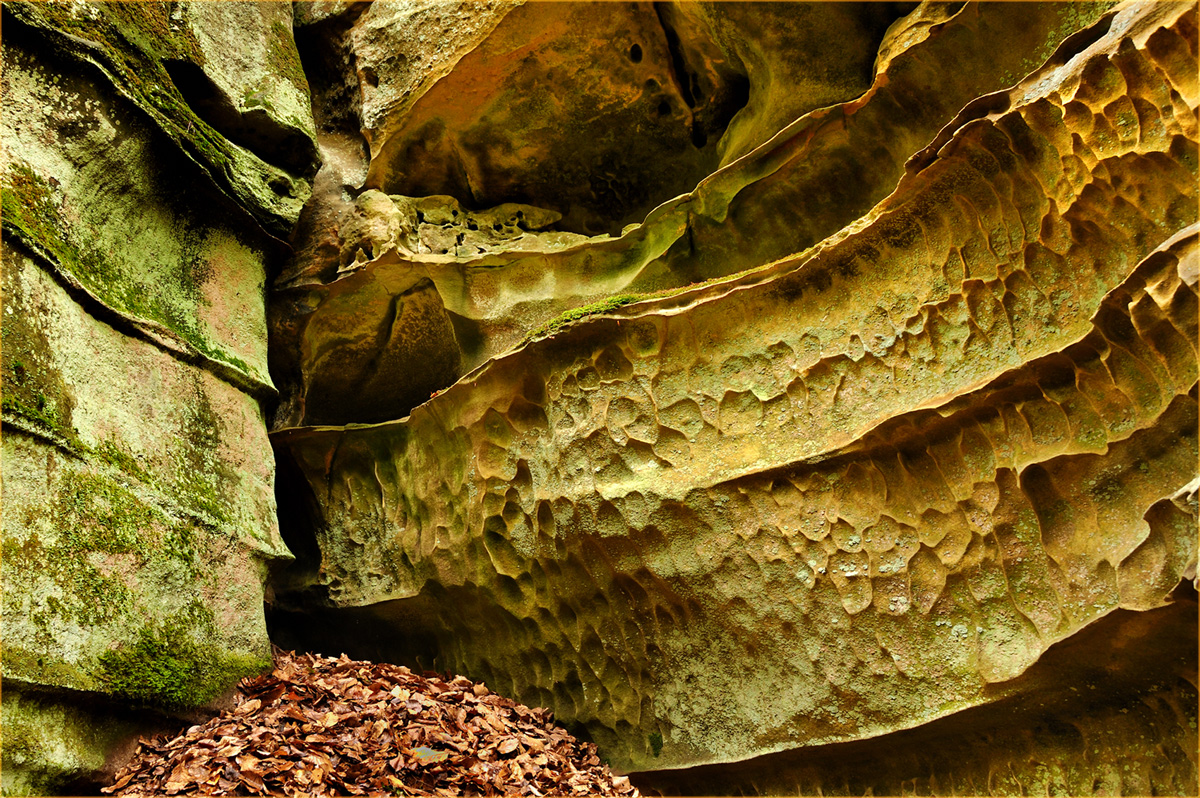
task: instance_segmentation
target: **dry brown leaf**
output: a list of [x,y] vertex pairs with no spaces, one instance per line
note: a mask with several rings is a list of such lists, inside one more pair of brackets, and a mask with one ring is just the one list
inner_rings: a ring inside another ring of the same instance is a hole
[[250,714],[256,711],[261,707],[262,703],[259,699],[252,699],[245,702],[236,708],[235,712],[240,715],[245,715]]

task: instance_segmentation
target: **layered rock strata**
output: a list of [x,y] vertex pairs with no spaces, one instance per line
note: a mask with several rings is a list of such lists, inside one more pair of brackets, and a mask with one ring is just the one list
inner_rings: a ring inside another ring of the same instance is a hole
[[[306,198],[317,162],[304,74],[280,70],[299,63],[292,39],[290,7],[276,4],[4,4],[3,227],[3,789],[8,795],[82,791],[132,739],[165,723],[164,715],[213,704],[241,678],[270,666],[262,602],[267,564],[291,556],[279,535],[263,403],[276,393],[268,372],[264,285]],[[228,31],[240,30],[251,43],[231,51]]]
[[650,790],[770,793],[1196,793],[1196,684],[1198,148],[1197,13],[1195,3],[419,3],[4,3],[3,266],[3,792],[88,792],[140,734],[217,705],[234,681],[267,665],[266,619],[284,644],[460,672],[556,716]]
[[1194,598],[1146,613],[1116,612],[1050,652],[1021,677],[1020,694],[919,727],[878,738],[773,754],[749,762],[640,774],[640,787],[665,794],[900,795],[1186,795],[1194,791],[1197,764],[1195,652],[1197,647]]
[[[730,120],[729,135],[710,147],[743,138],[766,143],[733,159],[732,153],[688,193],[675,198],[672,184],[656,183],[656,206],[642,222],[626,226],[619,236],[537,232],[560,221],[561,211],[489,208],[495,197],[479,200],[492,224],[457,218],[462,204],[451,198],[366,195],[345,199],[368,179],[369,164],[344,141],[349,122],[333,120],[321,138],[327,146],[327,165],[317,177],[318,192],[297,229],[297,255],[277,281],[271,308],[275,376],[284,396],[275,418],[278,426],[376,421],[402,417],[430,393],[513,346],[566,311],[588,309],[745,270],[806,249],[863,215],[894,188],[910,155],[923,146],[967,103],[1005,88],[1053,55],[1061,62],[1085,41],[1069,36],[1102,15],[1108,5],[1047,3],[1028,5],[1020,16],[1004,5],[925,6],[897,22],[882,41],[873,83],[842,87],[840,98],[827,86],[818,96],[838,103],[806,113],[804,80],[788,71],[758,70],[751,94],[773,97],[770,105],[791,108],[798,116],[781,129],[769,125],[760,102],[751,101]],[[457,359],[457,368],[430,369],[420,357],[398,355],[391,331],[410,302],[436,318],[424,336],[442,365]],[[341,87],[336,66],[347,71],[362,35],[354,26],[341,34],[342,49],[325,44],[330,75],[316,85]],[[606,114],[586,118],[645,159],[645,126],[614,125]],[[733,5],[685,5],[672,12],[690,17],[704,7],[710,25],[720,30],[740,14]],[[368,380],[411,384],[413,396],[374,394],[370,407],[359,407]],[[765,52],[795,52],[759,29],[759,40],[740,38],[741,46]],[[523,125],[557,125],[562,110],[550,105]],[[701,52],[714,48],[711,32],[677,46]],[[590,136],[566,143],[585,160],[592,147]],[[423,245],[410,240],[414,229],[428,226]],[[427,216],[414,202],[446,206]],[[591,72],[595,65],[581,58],[573,69]],[[536,147],[538,168],[553,159]],[[364,109],[368,123],[383,112]],[[495,93],[517,91],[503,82]],[[532,196],[535,207],[548,198]]]
[[[301,260],[278,283],[272,326],[291,351],[279,424],[272,438],[317,518],[278,604],[355,620],[372,638],[312,629],[308,639],[431,658],[579,723],[621,770],[674,768],[877,737],[1022,696],[1024,676],[1047,651],[1118,611],[1159,608],[1195,572],[1197,499],[1197,100],[1194,5],[1033,6],[1046,20],[1020,58],[975,44],[1018,24],[1000,6],[921,6],[882,37],[876,79],[864,95],[806,114],[619,236],[548,247],[536,230],[491,237],[480,249],[529,242],[512,254],[432,252],[413,197],[363,192],[336,232],[337,270]],[[381,405],[316,396],[313,386],[383,384],[387,373],[415,390]],[[970,52],[979,58],[918,111],[910,99]],[[838,191],[829,213],[803,211],[791,198]],[[647,288],[580,309],[583,292]],[[437,367],[412,361],[439,334]],[[1167,783],[1194,784],[1193,760]],[[1187,719],[1166,731],[1177,750]],[[782,229],[794,212],[803,230]],[[719,148],[738,153],[737,135]]]

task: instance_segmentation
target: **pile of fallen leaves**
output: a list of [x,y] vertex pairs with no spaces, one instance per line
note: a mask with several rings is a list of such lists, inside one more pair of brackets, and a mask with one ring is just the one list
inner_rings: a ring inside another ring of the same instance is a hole
[[614,775],[598,758],[594,744],[581,742],[553,723],[550,711],[521,705],[461,676],[448,681],[432,676],[420,676],[401,666],[278,652],[273,673],[241,682],[235,708],[174,738],[143,740],[134,758],[102,792],[123,795],[569,795],[639,795],[626,778]]

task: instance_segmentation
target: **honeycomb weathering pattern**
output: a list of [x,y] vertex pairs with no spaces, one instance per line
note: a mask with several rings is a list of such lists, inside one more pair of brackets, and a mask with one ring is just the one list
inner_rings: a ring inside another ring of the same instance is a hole
[[1180,602],[1149,612],[1117,611],[1053,649],[1020,678],[1021,686],[1007,698],[881,738],[783,752],[744,762],[640,774],[638,787],[668,795],[833,795],[1188,795],[1195,791],[1197,750],[1195,666],[1196,630],[1194,607]]
[[[319,225],[304,223],[298,232],[299,250],[277,282],[271,305],[273,376],[285,398],[276,411],[276,426],[375,422],[403,417],[432,390],[451,384],[433,366],[460,351],[460,375],[520,343],[531,331],[564,311],[626,291],[657,291],[742,271],[806,249],[866,213],[895,187],[912,152],[927,143],[970,100],[1006,87],[1049,56],[1060,61],[1078,49],[1076,32],[1115,13],[1106,2],[1080,4],[1026,3],[1017,15],[1007,4],[923,5],[892,27],[881,44],[874,81],[867,93],[804,115],[777,132],[764,118],[806,99],[808,88],[790,85],[785,76],[753,67],[753,87],[765,79],[771,103],[752,102],[735,116],[726,139],[770,141],[720,167],[684,195],[667,200],[617,238],[566,233],[528,234],[495,216],[473,233],[470,213],[451,218],[458,203],[447,196],[417,199],[418,204],[450,199],[453,205],[419,219],[411,199],[365,191],[352,203],[318,193],[308,207],[313,217],[339,220],[335,241]],[[428,278],[455,329],[417,348],[383,335],[387,331],[419,334],[423,327],[397,328],[407,302],[402,293]],[[697,13],[719,27],[732,24],[736,40],[774,59],[797,48],[772,38],[770,25],[751,31],[738,26],[735,4],[676,7],[684,17]],[[394,390],[363,390],[364,371],[392,379]],[[625,146],[641,152],[648,134],[625,128]],[[590,143],[564,132],[572,152],[585,161]],[[566,109],[557,108],[549,119],[531,119],[530,126],[557,128]],[[413,246],[405,218],[433,235]],[[502,98],[514,88],[474,77]],[[584,57],[575,68],[603,73],[603,65]],[[783,4],[781,11],[812,12],[812,4]],[[317,184],[334,181],[339,169],[330,165]],[[343,254],[334,266],[329,247],[336,245]],[[413,32],[403,25],[391,33],[401,38]],[[545,152],[533,164],[554,160]],[[386,343],[387,357],[374,356]],[[407,93],[393,97],[403,106]],[[473,41],[464,34],[455,44]]]
[[398,422],[279,430],[274,441],[293,455],[321,507],[319,584],[336,607],[369,607],[437,640],[442,663],[584,725],[618,768],[637,770],[731,761],[768,752],[882,735],[1003,698],[1045,651],[1119,608],[1154,609],[1195,566],[1197,474],[1197,77],[1195,4],[1122,6],[1082,51],[960,114],[872,212],[807,252],[743,275],[583,320],[484,364]]

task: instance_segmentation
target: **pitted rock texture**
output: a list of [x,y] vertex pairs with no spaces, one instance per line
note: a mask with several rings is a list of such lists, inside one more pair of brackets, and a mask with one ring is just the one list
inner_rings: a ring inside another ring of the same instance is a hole
[[4,793],[86,792],[115,767],[134,736],[218,703],[239,677],[267,668],[267,625],[286,644],[458,672],[554,713],[615,767],[668,792],[1195,794],[1198,459],[1198,52],[1196,3],[417,3],[7,3],[3,4],[3,437]]
[[[307,483],[315,541],[286,583],[299,607],[320,598],[370,627],[396,629],[396,651],[420,652],[584,725],[617,767],[636,770],[670,768],[879,736],[1021,694],[1021,678],[1047,650],[1119,609],[1163,606],[1180,580],[1195,575],[1197,507],[1197,97],[1194,5],[1134,5],[1116,7],[1012,86],[974,102],[889,162],[908,164],[886,199],[815,246],[750,271],[598,312],[486,361],[402,419],[378,424],[280,429],[273,440]],[[944,21],[926,8],[909,21],[913,35],[892,37],[883,62],[892,70],[985,18],[987,6],[968,6]],[[779,172],[734,169],[778,151],[770,143],[710,178],[767,186]],[[814,127],[824,108],[793,123],[812,151],[850,126]],[[379,298],[384,278],[405,269],[365,265],[350,276]],[[650,239],[663,206],[636,231],[594,245],[617,249]],[[849,119],[879,93],[838,108]],[[352,303],[336,281],[327,295]],[[758,215],[776,208],[757,193]]]
[[1081,634],[1055,647],[1022,677],[1019,695],[883,738],[773,754],[745,762],[635,775],[641,789],[668,795],[831,795],[1185,795],[1195,791],[1197,763],[1195,652],[1197,646],[1194,596],[1150,613],[1115,612]]
[[[83,792],[136,735],[160,728],[166,717],[213,705],[243,677],[270,667],[263,605],[268,564],[292,557],[278,532],[273,467],[262,402],[276,394],[268,371],[265,284],[304,202],[317,164],[309,95],[292,38],[289,5],[158,3],[5,4],[2,138],[3,266],[3,617],[3,791],[8,794]],[[231,49],[231,29],[252,43]]]
[[[895,187],[907,158],[924,145],[970,100],[1008,87],[1052,55],[1061,62],[1079,49],[1080,41],[1063,40],[1103,15],[1108,3],[1024,5],[1019,15],[1003,4],[922,7],[891,27],[882,43],[872,84],[865,94],[803,115],[780,129],[754,110],[769,95],[769,108],[809,109],[792,70],[751,69],[751,103],[732,120],[720,143],[770,140],[737,158],[730,158],[686,194],[664,202],[640,222],[623,227],[619,237],[558,235],[549,251],[535,252],[545,237],[506,247],[457,246],[458,230],[444,226],[445,245],[425,254],[391,253],[387,246],[363,252],[376,255],[350,274],[341,269],[344,251],[358,240],[360,205],[346,197],[362,188],[370,164],[348,142],[357,132],[358,118],[331,120],[324,136],[327,165],[316,178],[317,194],[306,208],[295,237],[297,255],[276,282],[271,314],[276,353],[273,372],[284,397],[276,416],[276,426],[376,421],[380,418],[358,412],[359,380],[339,370],[340,358],[328,357],[329,373],[303,353],[352,346],[361,351],[391,320],[391,299],[426,276],[455,324],[455,335],[440,340],[439,349],[459,349],[463,373],[519,344],[532,331],[561,314],[620,296],[672,289],[745,270],[805,250],[864,214]],[[731,26],[740,13],[727,5],[710,6],[657,6],[664,19],[676,19],[678,44],[694,59],[717,58],[701,28]],[[366,18],[339,38],[331,28],[346,15],[317,23],[330,39],[315,49],[323,68],[313,76],[315,91],[346,97],[345,76]],[[776,7],[801,16],[771,33],[749,24],[730,45],[762,52],[747,63],[774,59],[774,36],[805,28],[815,11],[794,5]],[[315,382],[342,385],[334,399],[341,409],[337,417],[308,412],[308,388]],[[610,136],[623,136],[623,146],[644,154],[645,130],[612,124]],[[392,402],[391,418],[406,416],[412,404]],[[408,379],[403,369],[388,373],[394,382]],[[362,101],[367,104],[373,90],[364,83]],[[549,152],[540,152],[538,164],[551,163]],[[699,13],[707,22],[683,23]],[[340,332],[326,341],[330,326]],[[545,205],[559,214],[565,207]]]

